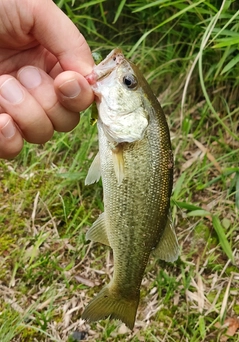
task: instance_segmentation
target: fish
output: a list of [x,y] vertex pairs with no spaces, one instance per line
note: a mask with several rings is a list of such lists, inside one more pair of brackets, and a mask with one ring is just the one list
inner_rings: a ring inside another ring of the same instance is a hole
[[99,150],[89,169],[85,182],[87,186],[102,178],[104,210],[86,233],[86,239],[110,246],[113,252],[114,268],[112,279],[90,302],[83,312],[82,319],[91,322],[97,321],[108,317],[121,320],[130,330],[134,328],[137,311],[140,299],[140,288],[142,280],[151,252],[158,258],[173,263],[179,256],[179,246],[170,215],[170,199],[173,183],[173,156],[168,125],[163,111],[156,97],[138,67],[125,57],[121,49],[116,48],[101,62],[95,67],[93,71],[87,78],[94,92],[98,111],[97,126],[98,130]]

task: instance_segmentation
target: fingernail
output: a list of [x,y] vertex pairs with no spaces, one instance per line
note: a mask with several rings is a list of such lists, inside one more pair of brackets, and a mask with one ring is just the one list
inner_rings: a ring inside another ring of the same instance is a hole
[[15,104],[19,103],[23,100],[24,96],[23,90],[21,88],[18,83],[16,79],[12,78],[10,78],[3,83],[0,88],[0,93],[4,99],[8,101],[13,104]]
[[35,88],[40,85],[42,80],[39,70],[36,68],[31,66],[27,66],[27,67],[22,68],[18,74],[18,78],[22,85],[29,89],[31,89]]
[[73,79],[68,81],[67,81],[60,86],[59,89],[63,95],[70,98],[74,98],[74,97],[78,96],[81,91],[81,88],[77,81],[78,80]]
[[16,132],[16,128],[12,121],[13,120],[9,120],[1,130],[2,133],[5,138],[9,139],[14,136],[15,132]]

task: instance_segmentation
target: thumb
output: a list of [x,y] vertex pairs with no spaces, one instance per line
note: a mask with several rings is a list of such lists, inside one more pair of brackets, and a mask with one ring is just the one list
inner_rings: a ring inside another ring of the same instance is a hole
[[52,0],[44,0],[38,1],[32,0],[34,4],[33,7],[34,25],[33,23],[32,33],[37,41],[38,41],[57,58],[63,70],[72,70],[78,72],[84,76],[90,73],[94,64],[90,49],[84,37],[68,17],[56,6]]

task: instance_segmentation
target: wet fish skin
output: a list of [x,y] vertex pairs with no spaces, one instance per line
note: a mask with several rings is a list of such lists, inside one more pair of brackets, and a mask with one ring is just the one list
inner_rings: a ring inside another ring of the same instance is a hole
[[[167,261],[174,261],[178,258],[179,249],[176,236],[168,218],[173,179],[173,159],[169,131],[165,116],[153,92],[137,67],[122,56],[120,50],[111,52],[111,56],[106,58],[104,66],[105,75],[98,64],[99,75],[97,83],[93,85],[93,89],[98,98],[97,104],[99,112],[98,124],[99,146],[99,154],[86,180],[88,184],[102,177],[104,201],[104,212],[96,221],[87,233],[86,237],[92,241],[104,243],[112,248],[114,260],[114,273],[112,279],[89,304],[83,313],[82,318],[91,321],[97,321],[108,316],[122,320],[129,328],[133,329],[140,296],[140,287],[145,269],[151,252],[154,250],[158,257]],[[125,83],[125,76],[130,77],[130,75],[135,77],[137,84],[134,88],[129,88]],[[112,68],[113,60],[116,54],[120,57]],[[107,58],[110,66],[107,71]]]

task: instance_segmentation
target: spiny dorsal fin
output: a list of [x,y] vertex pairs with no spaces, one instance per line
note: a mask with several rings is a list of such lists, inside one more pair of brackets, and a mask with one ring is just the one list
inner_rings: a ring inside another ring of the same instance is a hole
[[100,160],[100,156],[99,152],[98,152],[93,161],[88,171],[87,177],[86,177],[85,181],[85,185],[89,185],[95,183],[93,182],[98,182],[101,176]]
[[179,253],[179,247],[176,235],[174,229],[173,224],[170,217],[168,217],[167,223],[165,229],[161,238],[158,244],[154,250],[153,249],[153,254],[160,259],[169,262],[173,262],[178,259]]
[[86,234],[86,239],[95,242],[97,242],[110,246],[107,235],[105,220],[105,215],[106,214],[102,213],[93,224]]

